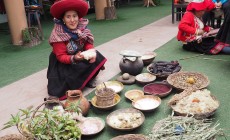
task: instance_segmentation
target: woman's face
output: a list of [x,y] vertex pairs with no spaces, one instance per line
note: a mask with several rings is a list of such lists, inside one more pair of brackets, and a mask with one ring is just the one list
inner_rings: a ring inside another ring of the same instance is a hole
[[77,12],[73,10],[65,12],[63,19],[64,24],[71,30],[78,28],[77,27],[79,18]]
[[196,17],[200,18],[204,15],[205,11],[206,10],[203,10],[199,11],[195,11],[195,13]]

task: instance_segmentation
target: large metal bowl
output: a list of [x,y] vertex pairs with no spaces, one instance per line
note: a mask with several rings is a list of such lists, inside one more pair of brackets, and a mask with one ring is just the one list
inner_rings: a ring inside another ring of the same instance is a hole
[[123,90],[124,86],[121,82],[117,81],[109,81],[102,83],[96,86],[96,90],[100,90],[99,89],[105,88],[106,85],[106,88],[110,88],[114,90],[116,92],[114,93],[119,93]]
[[148,73],[140,73],[142,74],[138,74],[135,78],[137,83],[142,84],[142,85],[147,84],[153,82],[156,78],[156,76],[152,74]]
[[[130,131],[135,129],[141,126],[144,122],[145,118],[144,114],[140,111],[136,109],[132,108],[126,108],[122,109],[119,109],[115,111],[114,111],[107,116],[106,121],[107,125],[114,129],[122,131]],[[123,125],[124,123],[118,121],[122,121],[124,119],[125,119],[129,118],[130,116],[130,120],[128,121],[124,121],[127,122],[125,123],[130,122],[131,125]],[[136,115],[140,117],[136,118],[136,119],[137,120],[132,119],[130,115],[133,115],[134,118]],[[123,119],[121,118],[122,116],[123,118]],[[136,123],[135,125],[133,124]],[[119,124],[121,125],[116,125]],[[119,120],[118,119],[119,116]]]
[[87,136],[95,135],[102,131],[105,126],[105,124],[104,120],[98,117],[87,117],[85,118],[81,121],[78,123],[78,126],[81,130],[81,134]]
[[143,96],[138,98],[134,100],[133,99],[132,106],[137,109],[145,112],[149,112],[153,111],[160,106],[161,102],[161,100],[158,96],[152,95],[145,95]]

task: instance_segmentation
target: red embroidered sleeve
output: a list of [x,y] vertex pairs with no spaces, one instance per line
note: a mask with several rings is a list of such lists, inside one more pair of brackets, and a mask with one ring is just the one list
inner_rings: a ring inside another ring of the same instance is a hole
[[88,50],[94,48],[93,44],[87,43],[86,43],[84,47],[84,50]]
[[195,34],[196,30],[196,28],[194,26],[194,17],[191,13],[187,12],[186,12],[183,17],[179,24],[178,29],[179,27],[179,31],[180,30],[187,33],[188,34]]
[[73,55],[68,55],[67,53],[66,44],[63,42],[56,42],[58,43],[54,43],[52,44],[53,48],[53,53],[55,54],[58,61],[65,64],[71,64],[71,56]]

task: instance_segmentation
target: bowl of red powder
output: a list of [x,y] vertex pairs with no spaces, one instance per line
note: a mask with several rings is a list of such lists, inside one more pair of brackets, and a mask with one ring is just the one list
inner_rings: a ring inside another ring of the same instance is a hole
[[144,93],[152,95],[155,95],[160,97],[164,97],[168,95],[172,90],[172,86],[168,84],[165,82],[154,82],[156,83],[151,83],[144,86],[143,89]]

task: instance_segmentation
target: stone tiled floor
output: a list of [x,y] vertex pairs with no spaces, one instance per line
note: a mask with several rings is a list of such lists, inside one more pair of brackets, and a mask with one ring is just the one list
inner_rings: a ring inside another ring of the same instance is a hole
[[[121,56],[118,54],[122,50],[134,50],[143,53],[147,51],[152,51],[158,48],[163,45],[176,36],[177,30],[177,24],[171,24],[171,16],[166,17],[161,19],[155,22],[145,26],[139,29],[112,40],[97,47],[97,48],[108,60],[105,65],[106,69],[99,74],[98,79],[98,83],[105,81],[107,81],[120,72],[119,65],[119,61],[121,60]],[[47,83],[46,74],[47,68],[41,71],[31,75],[25,78],[15,82],[0,89],[1,96],[0,100],[1,104],[0,111],[0,128],[2,128],[4,123],[8,121],[10,117],[10,114],[14,114],[17,113],[19,108],[25,108],[32,105],[37,106],[43,102],[44,97],[47,97],[47,91],[46,87]],[[0,136],[17,132],[16,128],[10,128],[0,132]],[[86,95],[94,89],[86,89],[82,92]]]

